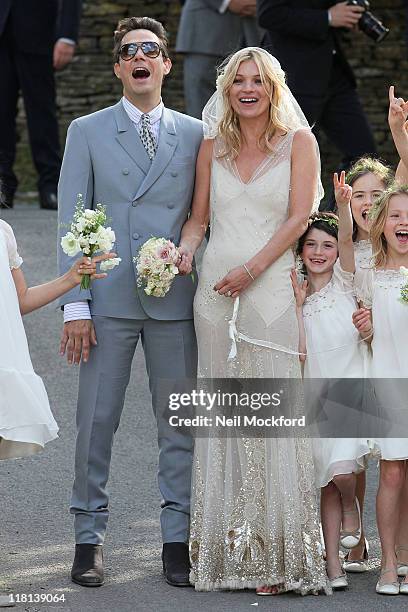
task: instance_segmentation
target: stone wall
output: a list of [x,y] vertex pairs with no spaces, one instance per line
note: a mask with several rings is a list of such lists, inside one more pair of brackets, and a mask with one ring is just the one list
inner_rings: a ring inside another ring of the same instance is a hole
[[[120,84],[113,75],[111,55],[112,33],[118,20],[126,16],[146,14],[162,21],[170,34],[171,48],[175,43],[180,10],[179,0],[158,1],[154,0],[93,0],[84,2],[79,48],[74,63],[57,76],[58,100],[62,143],[68,125],[73,118],[95,111],[116,101],[120,95]],[[345,36],[344,47],[356,74],[360,93],[374,132],[379,151],[383,158],[393,164],[397,161],[387,124],[388,85],[396,84],[396,91],[408,98],[408,52],[405,40],[405,8],[402,0],[372,0],[372,9],[392,31],[382,43],[377,45],[361,33]],[[17,170],[20,180],[20,188],[27,196],[35,187],[35,174],[30,158],[25,127],[24,111],[21,107],[18,118],[21,139],[18,148]],[[164,87],[164,100],[167,105],[178,110],[183,110],[182,72],[182,58],[172,53],[173,70]],[[340,155],[323,137],[321,143],[322,166],[326,185],[331,171],[336,168]]]

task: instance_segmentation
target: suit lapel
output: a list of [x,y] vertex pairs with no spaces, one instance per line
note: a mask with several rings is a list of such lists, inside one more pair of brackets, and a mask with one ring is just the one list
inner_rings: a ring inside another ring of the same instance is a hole
[[118,131],[116,137],[116,139],[126,152],[140,168],[146,176],[151,169],[151,163],[134,125],[131,121],[125,110],[121,101],[113,107]]
[[161,175],[171,160],[177,147],[178,141],[172,113],[169,109],[164,108],[161,119],[158,148],[155,157],[151,163],[150,168],[145,178],[142,182],[135,197],[140,198],[155,182]]

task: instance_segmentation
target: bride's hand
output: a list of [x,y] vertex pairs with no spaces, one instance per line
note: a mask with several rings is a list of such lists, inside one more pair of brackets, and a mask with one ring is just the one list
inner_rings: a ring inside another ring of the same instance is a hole
[[214,290],[218,292],[220,295],[224,295],[227,297],[235,298],[239,296],[253,281],[250,275],[243,266],[238,266],[232,270],[214,286]]
[[193,252],[185,246],[180,245],[178,251],[179,249],[180,258],[179,263],[178,261],[177,266],[181,275],[189,275],[192,271],[193,256],[194,256]]
[[295,269],[292,269],[290,275],[291,273],[291,280],[295,298],[297,308],[303,306],[306,297],[308,282],[305,278],[301,284],[298,280],[297,274]]

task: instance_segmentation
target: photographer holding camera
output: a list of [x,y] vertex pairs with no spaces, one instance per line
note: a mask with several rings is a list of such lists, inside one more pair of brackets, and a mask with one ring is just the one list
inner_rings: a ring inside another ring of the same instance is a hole
[[268,31],[264,46],[279,59],[286,73],[289,87],[298,101],[310,124],[322,129],[343,155],[342,169],[348,168],[353,160],[365,154],[376,155],[376,149],[372,133],[357,92],[355,79],[351,68],[345,57],[340,44],[339,34],[343,28],[354,32],[359,28],[366,34],[379,42],[389,31],[369,12],[367,0],[351,0],[334,4],[332,0],[257,0],[258,23]]

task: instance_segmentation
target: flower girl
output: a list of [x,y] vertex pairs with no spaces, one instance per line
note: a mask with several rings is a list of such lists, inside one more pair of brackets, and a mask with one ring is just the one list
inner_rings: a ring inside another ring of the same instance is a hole
[[[408,265],[408,248],[405,233],[408,195],[406,188],[394,186],[378,203],[375,207],[370,235],[373,245],[373,269],[356,274],[357,289],[364,304],[372,307],[372,315],[375,328],[372,344],[373,359],[371,376],[384,378],[378,391],[380,395],[391,388],[392,392],[384,400],[397,408],[399,401],[406,408],[405,398],[396,398],[398,385],[393,384],[387,385],[384,379],[408,378],[405,331],[408,311],[408,305],[401,300],[401,289],[405,283],[399,267]],[[377,584],[377,592],[390,595],[408,594],[408,473],[405,459],[408,455],[408,439],[389,439],[373,441],[382,458],[380,465],[380,483],[377,498],[377,519],[382,549],[382,573]],[[396,180],[401,184],[408,184],[408,137],[406,126],[408,103],[401,98],[395,98],[393,85],[389,90],[389,109],[388,120],[395,145],[401,159],[396,174]],[[366,315],[360,310],[354,316],[356,326],[361,325]],[[402,584],[398,584],[397,575],[406,577]]]
[[344,182],[352,188],[351,201],[351,209],[353,220],[353,238],[356,267],[369,265],[372,253],[371,244],[369,237],[370,218],[369,213],[372,205],[391,184],[394,179],[394,175],[393,171],[379,160],[368,157],[362,157],[356,161],[347,173]]
[[[389,410],[384,415],[391,425],[397,417],[406,414],[403,425],[407,430],[408,412],[405,393],[393,378],[408,379],[408,337],[407,333],[408,305],[403,289],[408,279],[399,268],[408,266],[408,187],[395,185],[386,191],[377,202],[373,210],[370,234],[373,248],[373,267],[356,270],[355,281],[357,296],[364,307],[372,309],[373,332],[371,344],[372,352],[371,377],[381,379],[376,384],[376,392],[383,410]],[[377,520],[382,550],[381,575],[376,587],[378,593],[390,595],[408,594],[408,577],[400,586],[397,577],[397,559],[396,554],[398,523],[407,523],[408,509],[402,502],[407,498],[406,461],[408,457],[408,438],[387,438],[372,440],[375,451],[380,455],[380,481],[377,496]],[[354,320],[358,329],[363,316],[359,310]]]
[[[346,176],[346,183],[352,188],[351,203],[351,209],[353,220],[353,238],[355,261],[356,268],[370,266],[372,254],[371,242],[369,238],[369,231],[370,219],[369,212],[373,204],[393,181],[394,175],[391,169],[379,160],[368,157],[362,157],[353,164]],[[362,524],[361,540],[357,546],[348,551],[344,563],[344,569],[348,572],[360,573],[368,570],[368,543],[364,534],[364,529]],[[362,471],[357,474],[356,494],[360,505],[361,515],[363,515],[366,481],[366,472]],[[396,173],[403,179],[402,175],[405,169],[401,162]]]
[[[299,283],[296,273],[292,271],[292,280],[296,301],[300,332],[300,343],[299,352],[304,354],[304,378],[362,378],[364,374],[365,353],[366,348],[352,322],[352,315],[357,306],[353,294],[353,258],[344,259],[342,229],[338,230],[338,217],[330,213],[317,213],[311,217],[309,227],[299,241],[297,251],[302,261],[307,280]],[[315,440],[314,453],[317,486],[321,487],[321,510],[323,534],[325,542],[327,571],[332,588],[337,589],[347,587],[347,578],[343,572],[339,558],[339,540],[347,549],[358,545],[361,537],[361,520],[359,504],[356,494],[356,474],[365,468],[364,458],[369,452],[367,441],[353,438],[339,439],[322,439]],[[335,184],[337,197],[339,186],[338,180]],[[351,231],[352,222],[350,217],[349,223]],[[344,185],[344,172],[341,179]]]
[[22,260],[18,253],[15,238],[11,227],[4,221],[0,219],[0,419],[0,459],[6,459],[26,456],[41,450],[46,443],[57,437],[58,428],[50,409],[47,395],[41,378],[35,374],[31,361],[21,315],[28,313],[54,300],[81,282],[82,275],[89,274],[95,279],[105,277],[103,273],[96,274],[96,262],[115,257],[111,253],[92,258],[78,259],[66,274],[43,285],[27,288],[23,273],[20,268]]

